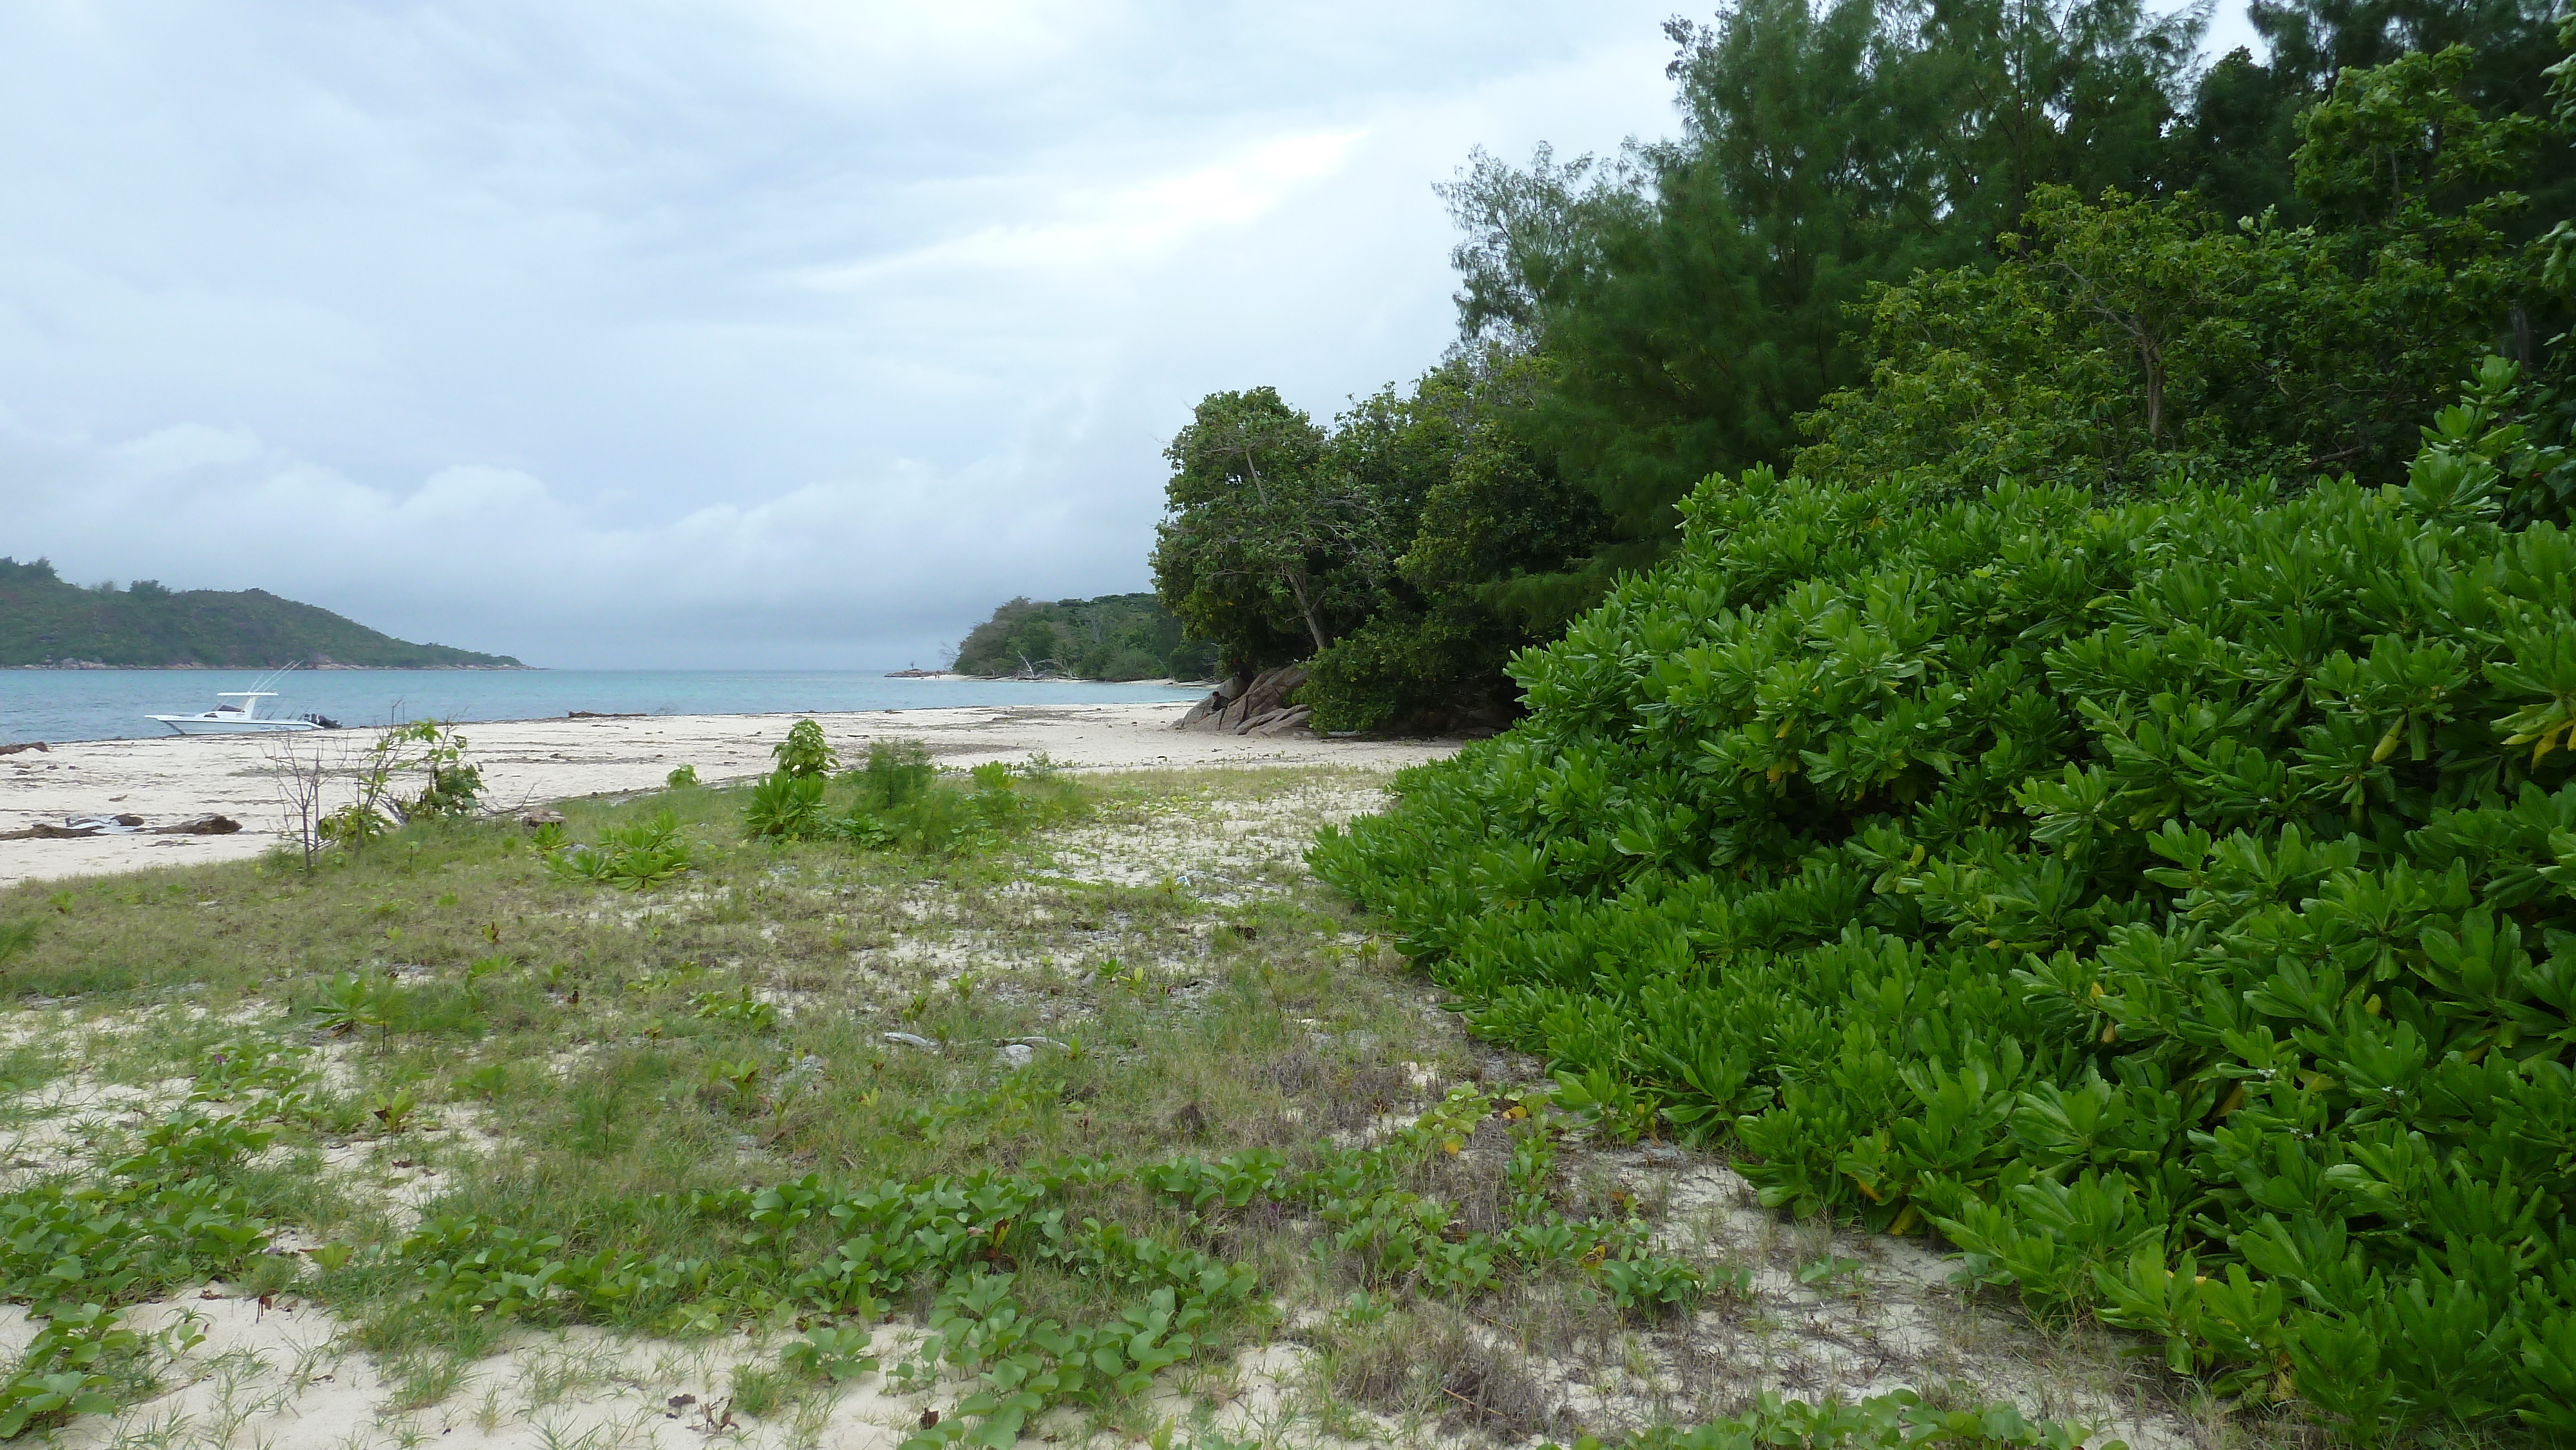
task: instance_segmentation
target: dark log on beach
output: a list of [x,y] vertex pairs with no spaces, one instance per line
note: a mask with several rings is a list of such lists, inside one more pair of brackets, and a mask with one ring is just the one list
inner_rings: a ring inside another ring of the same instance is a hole
[[219,814],[209,813],[161,827],[143,827],[144,817],[131,814],[103,817],[76,818],[61,824],[45,822],[18,831],[0,832],[0,840],[43,839],[89,839],[108,836],[133,835],[225,835],[239,832],[242,828],[239,822]]
[[142,834],[167,835],[222,835],[236,833],[243,829],[239,822],[220,814],[208,813],[175,824],[147,829]]

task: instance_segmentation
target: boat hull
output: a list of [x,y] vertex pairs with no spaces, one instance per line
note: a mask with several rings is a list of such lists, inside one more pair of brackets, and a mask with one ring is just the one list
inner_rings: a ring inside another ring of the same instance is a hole
[[229,735],[295,733],[320,728],[310,722],[294,719],[235,718],[227,719],[198,716],[170,716],[156,715],[148,717],[183,735]]

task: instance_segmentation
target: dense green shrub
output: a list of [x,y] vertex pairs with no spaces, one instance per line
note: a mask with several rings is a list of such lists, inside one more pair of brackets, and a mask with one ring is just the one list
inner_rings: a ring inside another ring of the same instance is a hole
[[1559,644],[1515,661],[1530,713],[1511,733],[1400,777],[1401,806],[1318,844],[1316,869],[1384,915],[1484,1034],[1542,1053],[1585,1082],[1637,1087],[1681,1135],[1729,1142],[1771,1206],[1947,1235],[1977,1279],[2013,1287],[2042,1314],[2087,1313],[2157,1336],[2173,1366],[2248,1397],[2296,1399],[2368,1442],[2416,1425],[2513,1423],[2576,1434],[2576,854],[2576,541],[2554,524],[2501,528],[2502,499],[2554,462],[2504,422],[2513,375],[2497,363],[2437,422],[2402,486],[2175,483],[2113,508],[2082,489],[2009,484],[1949,502],[1904,479],[1845,489],[1756,472],[1697,492],[1676,559],[1622,585]]
[[[1210,393],[1175,439],[1155,576],[1163,597],[1241,669],[1301,661],[1318,730],[1425,730],[1503,722],[1516,711],[1504,664],[1678,543],[1676,501],[1697,478],[1764,463],[1855,488],[1913,470],[1973,494],[1998,475],[2126,497],[2181,469],[2207,480],[2348,471],[2370,486],[2403,479],[2418,424],[2476,357],[2500,347],[2553,381],[2562,372],[2573,230],[2536,242],[2570,173],[2572,115],[2543,121],[2547,10],[2443,8],[2439,24],[2368,9],[2264,6],[2256,25],[2285,49],[2277,71],[2237,55],[2213,69],[2197,115],[2181,125],[2200,19],[2124,5],[1943,8],[1756,0],[1705,26],[1671,22],[1683,135],[1604,159],[1537,156],[1526,170],[1483,155],[1444,193],[1461,227],[1460,345],[1441,364],[1322,423],[1267,389]],[[2544,480],[2532,499],[2564,509],[2574,474]],[[2554,435],[2576,420],[2576,389],[2559,388]]]
[[[824,774],[838,759],[814,721],[799,721],[773,752],[782,766],[755,781],[744,802],[744,832],[749,839],[777,843],[831,837],[867,849],[897,849],[914,854],[953,857],[1078,817],[1088,808],[1088,793],[1041,753],[1018,766],[993,761],[962,771],[940,769],[920,740],[870,741],[863,762],[835,777]],[[539,839],[560,874],[592,876],[599,862],[560,851],[558,830],[555,842]],[[687,847],[681,842],[674,870],[688,870]]]
[[964,771],[939,771],[929,763],[927,751],[919,742],[888,742],[883,753],[873,744],[866,769],[854,773],[860,790],[846,817],[832,825],[834,833],[864,849],[897,849],[914,854],[953,857],[1081,816],[1088,808],[1088,795],[1041,754],[1020,767],[991,761]]
[[1485,696],[1508,652],[1447,619],[1428,614],[1392,613],[1365,623],[1307,661],[1307,679],[1294,698],[1313,709],[1316,727],[1325,730],[1369,730],[1446,723],[1447,707],[1462,692]]

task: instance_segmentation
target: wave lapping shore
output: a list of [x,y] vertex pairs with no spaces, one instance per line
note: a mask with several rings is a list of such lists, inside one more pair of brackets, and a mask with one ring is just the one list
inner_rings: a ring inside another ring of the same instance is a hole
[[[246,667],[189,661],[154,664],[115,663],[79,658],[66,658],[0,667],[24,670],[149,671],[230,671],[241,674]],[[406,666],[401,668],[416,671],[525,671],[540,668],[521,664],[442,663]],[[381,666],[345,663],[324,659],[301,662],[289,667],[310,671],[371,671],[386,668]]]
[[464,723],[556,719],[571,713],[674,716],[1079,704],[1133,704],[1190,700],[1205,690],[1158,681],[992,680],[941,674],[909,676],[850,670],[775,671],[568,670],[536,669],[298,670],[281,675],[245,671],[85,670],[0,671],[0,743],[146,738],[166,733],[149,715],[204,709],[216,690],[276,690],[264,713],[291,716],[313,713],[361,727],[421,719]]

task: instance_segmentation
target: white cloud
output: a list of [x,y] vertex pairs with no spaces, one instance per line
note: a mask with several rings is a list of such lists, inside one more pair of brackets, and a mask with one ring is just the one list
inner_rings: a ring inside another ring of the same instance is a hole
[[850,263],[809,269],[798,280],[820,290],[851,291],[949,278],[988,286],[1016,281],[1061,286],[1068,274],[1078,274],[1094,285],[1123,280],[1169,260],[1173,251],[1216,230],[1249,225],[1279,208],[1304,186],[1333,176],[1364,130],[1254,140],[1233,155],[1187,172],[1105,191],[1082,191],[1058,198],[1054,218],[1001,221],[912,250]]
[[1450,333],[1449,225],[1432,191],[1477,143],[1516,156],[1543,138],[1570,152],[1669,129],[1663,3],[1544,4],[955,0],[936,6],[808,0],[525,6],[502,0],[278,0],[217,8],[141,0],[0,8],[0,189],[13,203],[0,239],[0,553],[52,556],[68,575],[273,589],[397,633],[570,665],[860,666],[919,658],[1012,594],[1058,596],[1143,587],[1168,435],[1205,391],[1268,381],[1320,413],[1430,363]]

